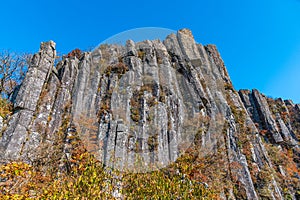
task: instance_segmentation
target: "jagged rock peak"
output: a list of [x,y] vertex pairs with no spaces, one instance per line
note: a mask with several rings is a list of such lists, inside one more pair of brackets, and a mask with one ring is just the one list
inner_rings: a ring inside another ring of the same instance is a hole
[[187,35],[192,38],[194,39],[194,37],[191,30],[186,28],[182,29],[178,31],[179,34],[183,34]]
[[[55,66],[56,51],[54,42],[41,43],[40,51],[33,56],[26,76],[14,99],[14,112],[4,123],[0,143],[0,159],[2,163],[8,160],[23,160],[30,163],[39,158],[47,146],[51,151],[54,144],[64,144],[51,154],[58,156],[69,156],[72,151],[72,134],[77,131],[87,150],[92,152],[103,164],[123,170],[135,170],[142,173],[154,166],[166,167],[184,154],[190,147],[194,147],[203,158],[214,158],[217,164],[208,168],[214,172],[206,174],[209,184],[214,186],[214,181],[220,180],[222,199],[258,199],[267,197],[271,199],[284,199],[288,193],[295,200],[298,192],[299,172],[294,169],[299,169],[300,107],[289,101],[276,100],[266,97],[257,90],[242,90],[238,92],[234,89],[224,63],[215,45],[204,46],[196,43],[190,29],[181,29],[177,34],[171,34],[163,41],[145,41],[136,43],[128,39],[126,46],[114,45],[103,45],[91,52],[84,53],[78,50],[72,52],[66,56]],[[280,177],[292,184],[287,185]],[[280,159],[283,155],[287,159]]]
[[51,57],[54,58],[56,57],[56,43],[53,41],[51,40],[47,42],[42,42],[40,46],[40,52],[47,54]]

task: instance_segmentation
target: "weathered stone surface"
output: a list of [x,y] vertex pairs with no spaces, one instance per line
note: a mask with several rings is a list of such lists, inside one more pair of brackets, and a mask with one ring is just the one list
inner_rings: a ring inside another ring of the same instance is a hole
[[256,104],[262,121],[263,121],[264,125],[264,126],[270,133],[275,142],[278,143],[283,142],[283,140],[279,132],[276,122],[273,117],[270,110],[267,102],[264,96],[261,95],[257,90],[253,90],[253,96]]
[[[292,148],[296,160],[299,134],[300,108],[298,104],[280,99],[270,100],[256,90],[243,90],[236,92],[233,87],[224,63],[215,45],[204,46],[196,43],[190,30],[184,29],[175,34],[171,34],[162,43],[158,40],[135,43],[129,39],[125,46],[111,45],[102,45],[92,52],[83,53],[79,60],[76,56],[66,57],[54,68],[55,46],[54,42],[42,43],[40,51],[33,57],[29,70],[21,87],[14,99],[14,112],[6,124],[0,142],[0,154],[1,162],[20,159],[30,162],[35,158],[35,153],[39,151],[39,145],[46,143],[52,145],[58,138],[63,136],[65,144],[62,150],[68,157],[71,150],[69,137],[76,129],[87,149],[106,165],[126,170],[133,169],[138,172],[152,170],[151,166],[164,167],[176,160],[190,145],[195,145],[204,156],[216,152],[222,155],[221,169],[226,169],[228,185],[222,196],[226,198],[225,192],[231,199],[243,198],[233,192],[238,189],[245,199],[262,199],[262,185],[257,181],[264,170],[271,169],[288,178],[289,174],[284,167],[275,162],[270,152],[270,145],[277,147],[281,152],[285,148]],[[284,192],[289,191],[293,197],[297,189],[293,185],[286,189],[273,175],[263,186],[271,199],[283,199]],[[197,134],[197,142],[193,141]]]
[[50,42],[42,43],[39,52],[33,56],[28,71],[15,99],[13,99],[15,111],[9,122],[8,127],[3,133],[0,143],[0,154],[3,160],[10,159],[16,160],[22,157],[27,156],[26,154],[27,152],[25,148],[26,141],[36,141],[35,145],[32,145],[31,148],[35,148],[37,143],[40,141],[40,135],[32,134],[32,130],[30,128],[32,121],[35,117],[35,112],[38,108],[38,103],[40,100],[41,94],[44,87],[48,80],[54,64],[54,60],[56,56],[55,43],[51,41]]
[[51,41],[49,42],[41,44],[40,52],[34,55],[31,62],[28,70],[27,75],[20,88],[18,94],[14,100],[14,104],[15,108],[26,109],[34,111],[36,108],[39,97],[43,87],[49,76],[54,63],[54,60],[56,56],[55,43]]
[[300,104],[298,104],[295,106],[296,108],[300,113]]
[[290,106],[294,107],[295,105],[292,100],[285,100],[286,105],[290,105]]
[[0,130],[2,130],[3,126],[3,119],[0,115]]

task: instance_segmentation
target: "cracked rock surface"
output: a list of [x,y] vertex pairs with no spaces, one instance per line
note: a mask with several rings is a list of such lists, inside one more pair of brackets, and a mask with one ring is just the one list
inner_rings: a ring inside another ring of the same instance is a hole
[[[68,135],[71,128],[75,127],[87,149],[106,165],[123,170],[150,171],[152,166],[164,167],[173,162],[192,145],[196,145],[203,154],[223,148],[226,153],[226,162],[222,166],[229,170],[247,199],[262,199],[265,189],[270,199],[284,199],[287,192],[295,200],[300,186],[287,184],[277,179],[277,172],[284,180],[288,174],[286,166],[281,163],[276,163],[268,150],[270,146],[283,153],[286,149],[294,153],[293,162],[299,168],[300,105],[289,101],[270,99],[256,90],[247,90],[235,91],[224,63],[215,45],[202,45],[196,43],[190,30],[184,29],[175,34],[171,34],[162,42],[158,40],[138,42],[128,40],[125,46],[115,45],[103,45],[91,52],[83,52],[80,56],[74,55],[66,56],[55,67],[56,49],[53,41],[41,43],[40,51],[33,56],[25,79],[13,99],[14,112],[3,126],[0,141],[0,161],[21,160],[31,162],[36,159],[39,146],[46,143],[51,146],[59,135]],[[266,169],[274,170],[270,180],[263,189],[259,182],[259,172]],[[227,199],[236,199],[231,194]],[[293,179],[300,176],[295,172]],[[195,144],[195,137],[199,141]],[[138,161],[139,167],[135,166]]]

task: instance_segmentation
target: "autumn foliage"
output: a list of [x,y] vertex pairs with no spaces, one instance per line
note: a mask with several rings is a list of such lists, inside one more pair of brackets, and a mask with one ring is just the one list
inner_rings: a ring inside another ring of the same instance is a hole
[[68,59],[69,58],[71,57],[75,57],[79,59],[80,59],[83,54],[83,52],[79,49],[77,48],[73,50],[67,54]]

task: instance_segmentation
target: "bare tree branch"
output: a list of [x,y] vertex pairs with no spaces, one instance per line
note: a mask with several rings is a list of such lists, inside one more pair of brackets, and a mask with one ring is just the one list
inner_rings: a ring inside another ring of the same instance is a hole
[[7,51],[2,51],[4,52],[0,52],[0,94],[2,98],[9,98],[13,92],[17,85],[18,86],[22,81],[27,71],[29,61],[32,55],[28,54],[19,54]]

